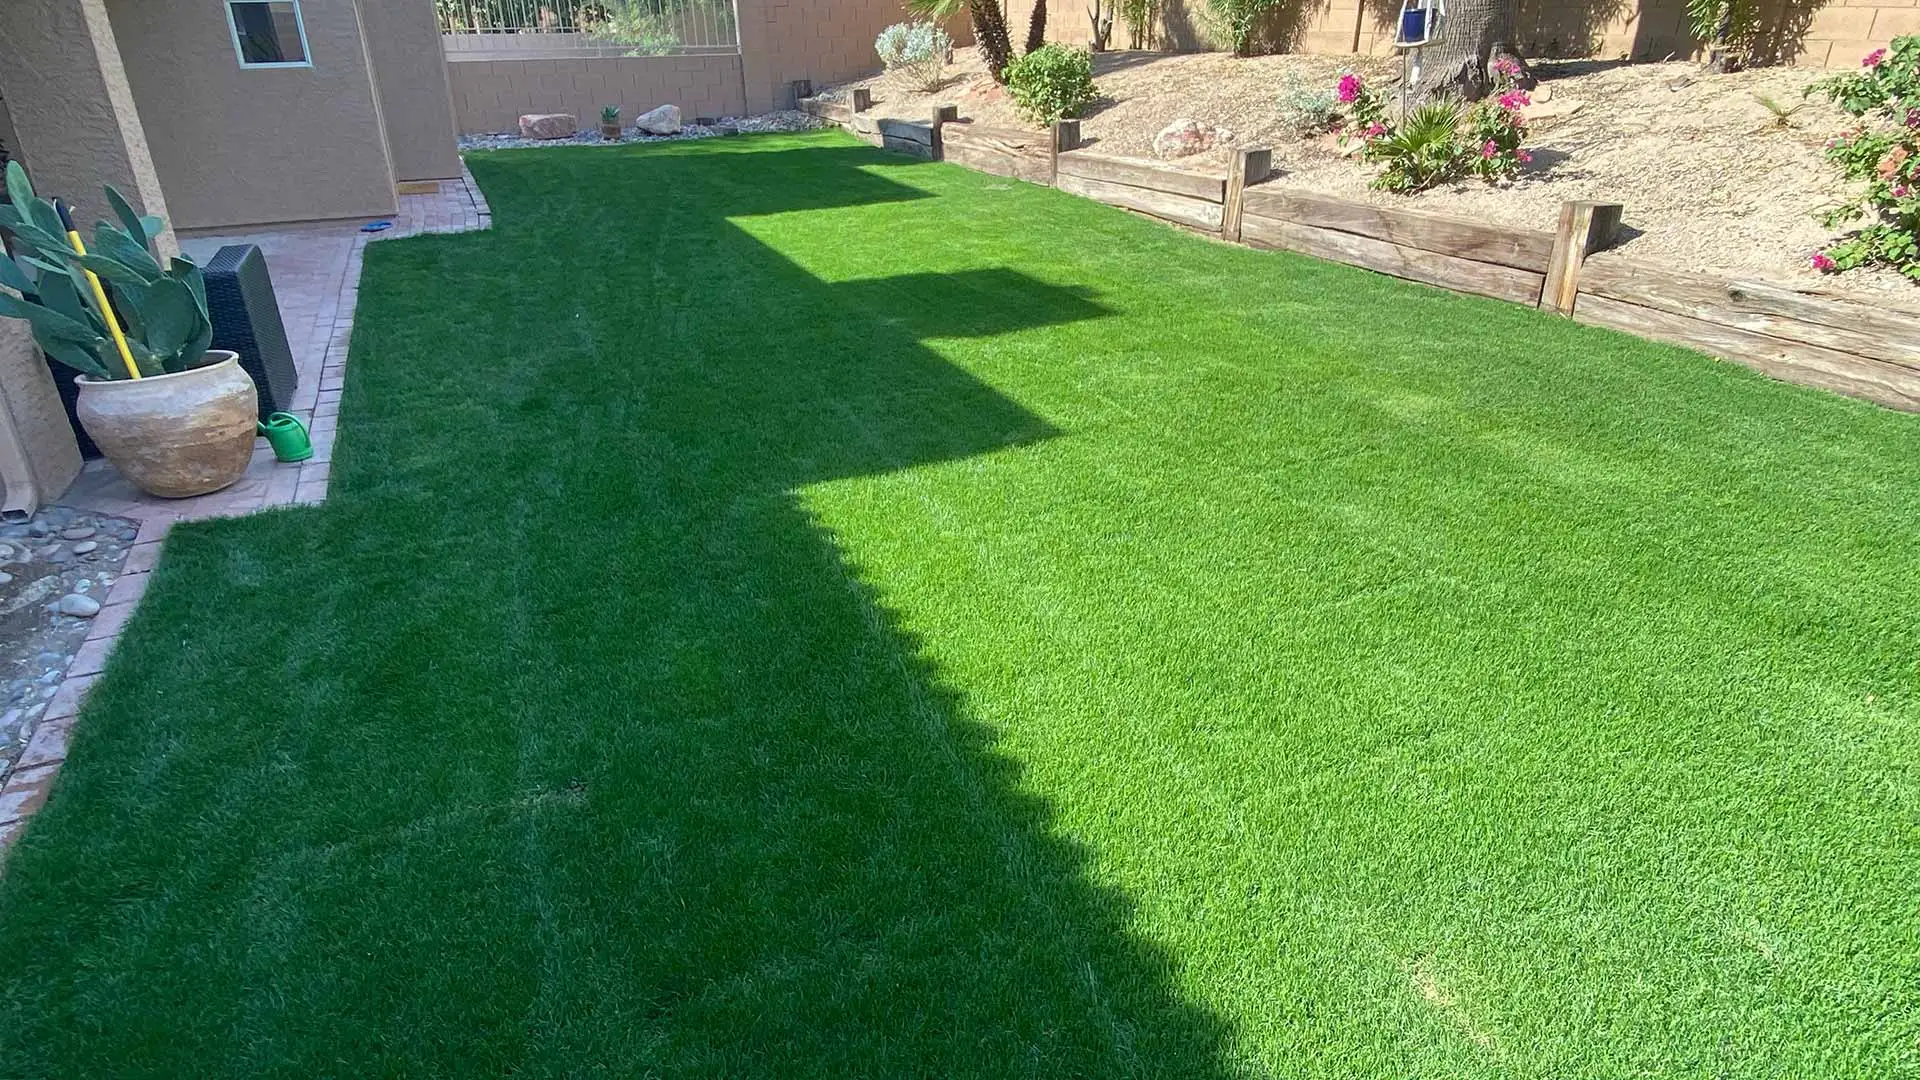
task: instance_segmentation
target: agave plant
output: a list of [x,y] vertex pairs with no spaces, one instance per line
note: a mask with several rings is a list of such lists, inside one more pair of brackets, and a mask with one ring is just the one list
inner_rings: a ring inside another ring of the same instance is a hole
[[118,223],[98,222],[86,256],[75,251],[67,237],[68,227],[56,205],[37,196],[18,162],[7,163],[5,180],[12,206],[0,206],[0,225],[13,234],[15,254],[0,256],[0,314],[30,322],[39,345],[49,357],[98,380],[132,378],[111,335],[108,311],[116,318],[141,376],[179,372],[203,365],[213,335],[201,269],[189,259],[173,257],[164,268],[154,256],[150,243],[165,227],[161,218],[139,215],[113,186],[104,188]]

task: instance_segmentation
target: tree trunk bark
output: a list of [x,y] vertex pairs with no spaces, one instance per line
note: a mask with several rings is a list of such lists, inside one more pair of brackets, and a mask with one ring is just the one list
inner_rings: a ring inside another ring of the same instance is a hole
[[1091,26],[1091,38],[1090,47],[1092,52],[1104,52],[1108,48],[1113,15],[1110,9],[1105,8],[1100,0],[1095,0],[1089,11]]
[[1488,65],[1502,54],[1520,60],[1515,40],[1518,20],[1518,0],[1453,0],[1440,29],[1440,37],[1419,51],[1420,71],[1413,86],[1412,103],[1416,106],[1444,94],[1472,102],[1486,95],[1492,83]]
[[1045,43],[1045,34],[1047,15],[1047,0],[1034,0],[1024,51],[1031,54]]
[[1011,58],[1011,43],[1003,9],[997,0],[971,0],[969,7],[976,40],[981,50],[989,74],[996,83],[1005,83],[1004,71]]

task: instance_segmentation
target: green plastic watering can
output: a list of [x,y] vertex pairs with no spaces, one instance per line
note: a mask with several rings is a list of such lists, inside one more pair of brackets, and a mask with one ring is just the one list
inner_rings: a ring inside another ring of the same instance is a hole
[[298,417],[286,412],[274,412],[264,421],[257,424],[258,433],[266,437],[278,460],[282,462],[298,462],[312,458],[313,450],[308,431]]

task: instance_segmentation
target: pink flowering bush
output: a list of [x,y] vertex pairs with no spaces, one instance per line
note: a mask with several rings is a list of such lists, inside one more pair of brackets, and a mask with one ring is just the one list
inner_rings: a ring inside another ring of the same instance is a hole
[[1478,176],[1491,182],[1511,179],[1532,157],[1524,148],[1525,122],[1519,110],[1531,103],[1528,94],[1517,86],[1522,67],[1509,57],[1501,57],[1492,65],[1493,91],[1487,98],[1466,106],[1451,101],[1437,101],[1417,109],[1403,122],[1397,123],[1390,117],[1387,103],[1355,73],[1342,74],[1334,96],[1347,111],[1344,139],[1357,136],[1364,141],[1364,158],[1384,166],[1372,185],[1383,190],[1411,193],[1469,176]]
[[1862,266],[1887,266],[1920,281],[1920,35],[1896,38],[1889,49],[1877,49],[1863,60],[1861,70],[1824,81],[1814,87],[1864,123],[1856,130],[1827,141],[1825,155],[1849,180],[1864,185],[1858,199],[1824,211],[1821,221],[1831,228],[1862,221],[1853,233],[1812,257],[1811,266],[1823,272],[1839,272]]
[[[1347,121],[1346,130],[1365,132],[1385,129],[1388,111],[1386,102],[1370,87],[1365,84],[1361,76],[1351,71],[1341,75],[1335,91],[1335,102],[1344,107]],[[1370,139],[1374,135],[1364,135]]]
[[1467,118],[1470,136],[1477,145],[1479,156],[1474,165],[1474,172],[1490,181],[1509,179],[1531,160],[1531,154],[1521,146],[1525,135],[1525,122],[1519,110],[1531,103],[1529,94],[1516,85],[1522,70],[1518,63],[1507,57],[1499,57],[1492,66],[1493,94],[1470,107]]

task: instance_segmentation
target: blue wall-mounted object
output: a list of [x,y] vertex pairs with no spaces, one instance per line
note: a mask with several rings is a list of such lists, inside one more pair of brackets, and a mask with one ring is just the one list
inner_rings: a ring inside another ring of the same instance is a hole
[[1395,43],[1396,48],[1405,49],[1418,48],[1438,38],[1445,15],[1445,0],[1403,0]]

